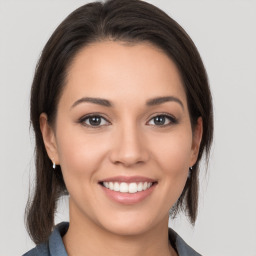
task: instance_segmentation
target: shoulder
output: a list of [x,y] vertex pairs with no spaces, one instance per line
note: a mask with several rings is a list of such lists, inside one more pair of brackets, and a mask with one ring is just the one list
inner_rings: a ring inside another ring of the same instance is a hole
[[69,223],[65,222],[61,222],[63,223],[58,224],[53,231],[50,236],[48,241],[45,243],[40,244],[23,255],[24,256],[52,256],[50,255],[59,256],[67,256],[67,254],[62,240],[62,236],[66,233],[67,229],[68,229]]
[[50,256],[49,252],[49,248],[47,243],[42,243],[44,244],[40,244],[23,255],[24,256]]
[[170,242],[175,248],[178,253],[179,256],[202,256],[202,255],[198,253],[185,242],[175,231],[170,228],[169,229],[169,238]]

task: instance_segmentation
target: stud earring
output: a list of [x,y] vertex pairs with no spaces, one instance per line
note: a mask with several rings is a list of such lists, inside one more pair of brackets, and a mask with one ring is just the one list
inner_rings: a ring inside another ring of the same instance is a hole
[[193,167],[189,167],[188,178],[192,177],[191,176],[191,174]]
[[54,157],[52,161],[53,163],[53,167],[52,165],[53,169],[56,169],[56,165],[54,159]]

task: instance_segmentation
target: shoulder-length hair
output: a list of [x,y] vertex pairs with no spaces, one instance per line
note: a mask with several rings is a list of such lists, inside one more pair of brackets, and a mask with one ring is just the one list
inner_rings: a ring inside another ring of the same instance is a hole
[[36,169],[35,190],[32,196],[28,201],[26,209],[26,221],[27,229],[32,239],[36,244],[46,241],[54,226],[54,217],[57,201],[62,195],[68,193],[63,178],[60,165],[53,171],[51,161],[47,154],[40,129],[39,120],[40,113],[46,112],[49,123],[54,126],[58,102],[65,83],[66,76],[69,66],[76,55],[82,48],[91,43],[100,41],[109,40],[135,43],[148,42],[163,50],[175,63],[179,71],[186,94],[192,130],[200,116],[203,122],[203,134],[197,161],[180,197],[172,209],[171,214],[173,218],[181,210],[187,214],[192,224],[196,221],[198,203],[198,183],[199,163],[204,152],[208,160],[213,134],[213,124],[212,101],[206,71],[196,47],[190,38],[180,25],[165,13],[156,7],[146,2],[137,0],[110,0],[103,3],[95,2],[84,5],[73,12],[59,25],[50,38],[44,48],[36,68],[31,93],[30,116],[35,135],[35,158]]

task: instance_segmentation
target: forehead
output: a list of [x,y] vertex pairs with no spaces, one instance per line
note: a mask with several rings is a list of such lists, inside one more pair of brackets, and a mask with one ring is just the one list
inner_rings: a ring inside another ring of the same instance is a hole
[[66,84],[63,95],[74,101],[79,97],[98,97],[107,98],[114,101],[124,101],[129,102],[128,99],[133,98],[135,102],[140,102],[147,98],[152,98],[158,96],[165,96],[167,95],[179,97],[181,100],[186,101],[186,97],[182,82],[177,68],[173,61],[160,49],[148,43],[127,44],[122,42],[105,41],[94,43],[85,47],[78,53],[71,64],[67,74]]

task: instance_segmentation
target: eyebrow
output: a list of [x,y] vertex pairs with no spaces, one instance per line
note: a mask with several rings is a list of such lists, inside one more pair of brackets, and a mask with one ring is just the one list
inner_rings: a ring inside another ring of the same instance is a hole
[[109,100],[98,98],[84,97],[80,99],[73,103],[74,104],[70,107],[73,108],[78,105],[78,104],[87,102],[100,105],[107,107],[111,107],[113,106],[111,102]]
[[[173,96],[166,96],[162,97],[158,97],[147,100],[146,103],[147,106],[153,106],[162,104],[166,102],[174,102],[178,103],[184,110],[184,106],[181,100]],[[112,107],[114,106],[109,100],[100,98],[84,97],[74,102],[71,108],[73,108],[79,104],[88,102],[91,103],[104,106],[107,107]]]
[[163,97],[159,97],[151,99],[149,99],[146,103],[147,106],[152,106],[161,104],[167,102],[175,102],[181,105],[182,109],[184,109],[184,106],[181,100],[176,97],[172,96],[167,96]]

